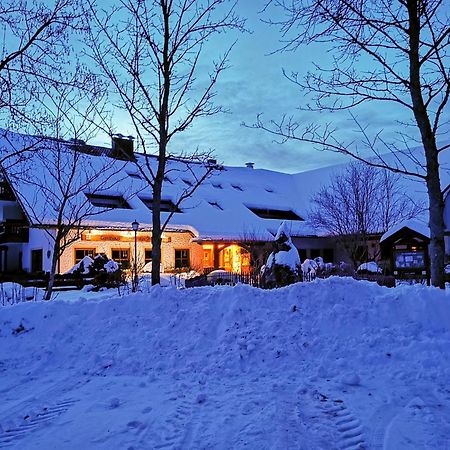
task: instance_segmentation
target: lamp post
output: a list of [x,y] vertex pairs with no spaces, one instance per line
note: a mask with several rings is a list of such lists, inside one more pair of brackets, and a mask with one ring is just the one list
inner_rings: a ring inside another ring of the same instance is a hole
[[136,292],[137,288],[138,281],[137,268],[137,232],[139,228],[139,224],[136,220],[132,222],[132,228],[134,232],[134,273],[132,285],[132,292]]

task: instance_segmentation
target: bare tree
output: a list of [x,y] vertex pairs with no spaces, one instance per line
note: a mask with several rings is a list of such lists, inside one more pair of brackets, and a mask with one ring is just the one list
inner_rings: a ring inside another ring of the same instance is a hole
[[[366,0],[359,2],[351,0],[271,0],[268,4],[279,8],[287,15],[278,24],[283,32],[283,50],[297,50],[303,45],[322,41],[333,49],[333,66],[326,68],[316,63],[314,70],[303,77],[295,73],[286,76],[303,90],[302,95],[312,97],[314,102],[305,109],[325,111],[358,110],[359,105],[377,103],[384,108],[390,103],[404,109],[411,119],[401,130],[403,143],[386,141],[379,132],[371,136],[369,126],[361,125],[355,113],[351,113],[362,135],[362,141],[341,139],[331,124],[321,127],[316,124],[304,127],[293,116],[286,116],[279,120],[264,124],[260,116],[255,125],[285,139],[292,139],[317,144],[318,148],[341,152],[373,166],[416,177],[426,182],[429,204],[431,279],[433,286],[444,287],[444,259],[445,255],[443,210],[444,204],[440,183],[439,154],[449,148],[450,144],[438,145],[437,138],[448,130],[448,100],[450,96],[450,20],[445,0]],[[420,154],[399,149],[407,147],[416,134],[423,149]],[[373,152],[372,156],[367,156],[367,148]],[[395,154],[386,157],[387,150]]]
[[[50,301],[60,258],[69,246],[80,238],[81,232],[87,221],[97,215],[107,211],[107,207],[96,207],[90,203],[87,193],[102,193],[114,188],[124,175],[122,168],[127,163],[100,155],[93,147],[85,145],[85,140],[92,138],[98,130],[96,125],[98,116],[105,117],[106,94],[90,76],[83,81],[91,80],[92,86],[86,84],[82,92],[72,83],[53,86],[41,86],[44,93],[45,102],[40,106],[46,118],[46,129],[52,137],[25,137],[26,147],[20,140],[16,148],[12,147],[13,160],[7,174],[18,186],[18,199],[25,207],[31,221],[44,231],[52,244],[52,259],[45,299]],[[78,72],[74,74],[79,79],[83,78],[83,72]],[[15,158],[20,158],[20,164],[14,164]],[[30,150],[23,152],[27,146]]]
[[35,102],[43,82],[49,84],[62,83],[66,73],[72,70],[74,63],[70,49],[69,38],[72,32],[77,32],[84,29],[82,21],[82,11],[79,0],[59,0],[43,1],[39,0],[32,2],[24,0],[2,0],[0,6],[0,119],[3,123],[1,127],[24,125],[34,126],[40,117]]
[[336,237],[338,242],[344,249],[356,268],[362,262],[367,261],[367,253],[368,243],[373,235],[382,234],[392,227],[404,220],[415,217],[424,210],[421,205],[414,202],[405,192],[406,190],[401,181],[401,176],[383,169],[378,169],[359,162],[354,162],[345,168],[342,172],[338,172],[333,175],[328,185],[323,186],[312,198],[312,207],[308,219],[314,227],[319,228]]
[[[161,237],[164,226],[161,219],[161,202],[164,179],[167,175],[167,162],[178,156],[169,148],[173,138],[187,129],[196,119],[222,112],[222,107],[214,105],[215,89],[219,75],[226,69],[229,50],[217,62],[213,63],[209,75],[201,62],[204,58],[204,46],[211,37],[230,29],[242,30],[243,22],[234,14],[234,5],[227,0],[146,0],[140,1],[122,0],[119,6],[101,13],[91,1],[90,8],[98,32],[92,35],[92,57],[112,85],[120,100],[120,108],[126,111],[133,125],[137,140],[137,149],[146,156],[136,160],[141,174],[153,191],[152,208],[152,284],[160,283]],[[205,170],[185,192],[180,200],[189,197],[203,179],[209,175],[215,167],[206,163]],[[208,155],[184,153],[184,161],[207,162]],[[148,156],[156,152],[156,161]]]

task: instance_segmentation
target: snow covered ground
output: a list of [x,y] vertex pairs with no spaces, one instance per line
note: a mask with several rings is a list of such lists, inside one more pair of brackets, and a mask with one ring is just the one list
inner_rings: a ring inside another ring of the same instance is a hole
[[154,287],[148,292],[118,298],[114,293],[77,293],[87,298],[74,302],[74,294],[61,294],[56,301],[20,304],[0,309],[0,448],[41,449],[340,449],[450,449],[450,297],[444,292],[421,286],[386,289],[365,281],[331,278],[266,292],[246,286],[182,289]]

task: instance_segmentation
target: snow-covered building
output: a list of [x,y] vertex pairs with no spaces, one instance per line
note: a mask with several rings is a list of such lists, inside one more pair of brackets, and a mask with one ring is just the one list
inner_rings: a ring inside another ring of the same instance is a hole
[[[59,261],[59,272],[64,273],[85,256],[103,253],[125,266],[136,260],[140,269],[151,261],[152,192],[137,166],[150,169],[156,165],[156,158],[134,152],[135,160],[124,160],[119,147],[133,154],[133,141],[122,137],[115,137],[110,148],[87,145],[79,141],[65,141],[1,132],[0,137],[0,155],[3,160],[0,183],[0,271],[50,271],[56,222],[66,223],[81,232],[69,234],[71,241]],[[162,222],[173,212],[162,238],[162,270],[168,272],[186,268],[204,272],[219,268],[235,271],[248,271],[255,258],[255,248],[260,250],[262,260],[270,251],[270,244],[281,222],[285,221],[295,246],[299,249],[301,260],[321,256],[327,262],[343,260],[343,256],[334,238],[311,228],[306,221],[311,197],[337,170],[333,167],[292,174],[256,168],[250,163],[240,167],[218,166],[190,197],[177,206],[178,201],[210,167],[177,159],[170,159],[163,187]],[[59,214],[62,193],[68,190],[71,194],[63,214]],[[137,255],[134,255],[133,221],[140,222],[137,238]],[[424,195],[424,185],[410,181],[414,195]],[[446,196],[446,222],[450,227],[450,202]]]
[[[63,141],[3,132],[0,143],[3,155],[14,155],[4,160],[0,183],[0,271],[8,272],[20,270],[32,272],[49,271],[51,262],[54,238],[58,221],[66,223],[75,230],[80,227],[80,235],[71,234],[72,243],[67,247],[59,261],[59,272],[64,273],[85,256],[103,253],[124,265],[131,264],[135,260],[132,221],[140,222],[137,237],[138,265],[142,267],[151,261],[151,234],[152,192],[136,165],[154,167],[156,159],[135,153],[136,161],[124,160],[115,147],[120,144],[132,148],[133,142],[124,138],[114,138],[112,148],[90,146],[78,141]],[[264,248],[265,244],[272,241],[281,222],[285,221],[304,257],[323,255],[328,260],[333,259],[334,245],[332,240],[319,236],[306,223],[309,189],[305,189],[298,176],[256,168],[251,163],[241,167],[218,166],[193,194],[177,207],[178,199],[190,189],[208,168],[202,164],[173,159],[169,161],[163,188],[162,222],[173,212],[162,238],[162,271],[172,271],[187,267],[200,271],[222,268],[235,271],[250,271],[251,257],[249,245]],[[61,200],[65,191],[71,194],[61,216]]]

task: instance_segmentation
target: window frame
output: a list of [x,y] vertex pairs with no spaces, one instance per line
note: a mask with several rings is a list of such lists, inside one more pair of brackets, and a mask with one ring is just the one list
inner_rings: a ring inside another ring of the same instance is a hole
[[[178,249],[174,249],[174,268],[177,269],[189,268],[190,266],[190,249],[188,248],[176,248]],[[181,256],[177,257],[177,252],[187,252],[187,256]],[[183,264],[186,260],[188,264]],[[176,263],[179,262],[179,264]]]
[[[124,247],[119,247],[117,248],[111,248],[111,259],[118,263],[119,265],[122,269],[126,269],[131,267],[131,252],[130,248]],[[128,255],[127,259],[122,258],[114,259],[113,252],[118,251],[122,252],[126,251]],[[125,265],[122,263],[126,262],[126,264]]]
[[[73,255],[74,257],[73,259],[75,264],[79,263],[85,256],[89,256],[94,259],[94,258],[97,253],[96,248],[94,247],[85,247],[87,248],[79,247],[74,247]],[[77,260],[76,252],[78,251],[82,251],[87,252],[91,251],[92,252],[92,256],[88,254],[85,254],[82,258]]]
[[[110,209],[132,209],[126,199],[121,195],[109,195],[105,194],[85,193],[85,195],[92,206],[99,208]],[[116,204],[112,203],[102,203],[102,199],[104,201],[112,200],[118,202]]]

